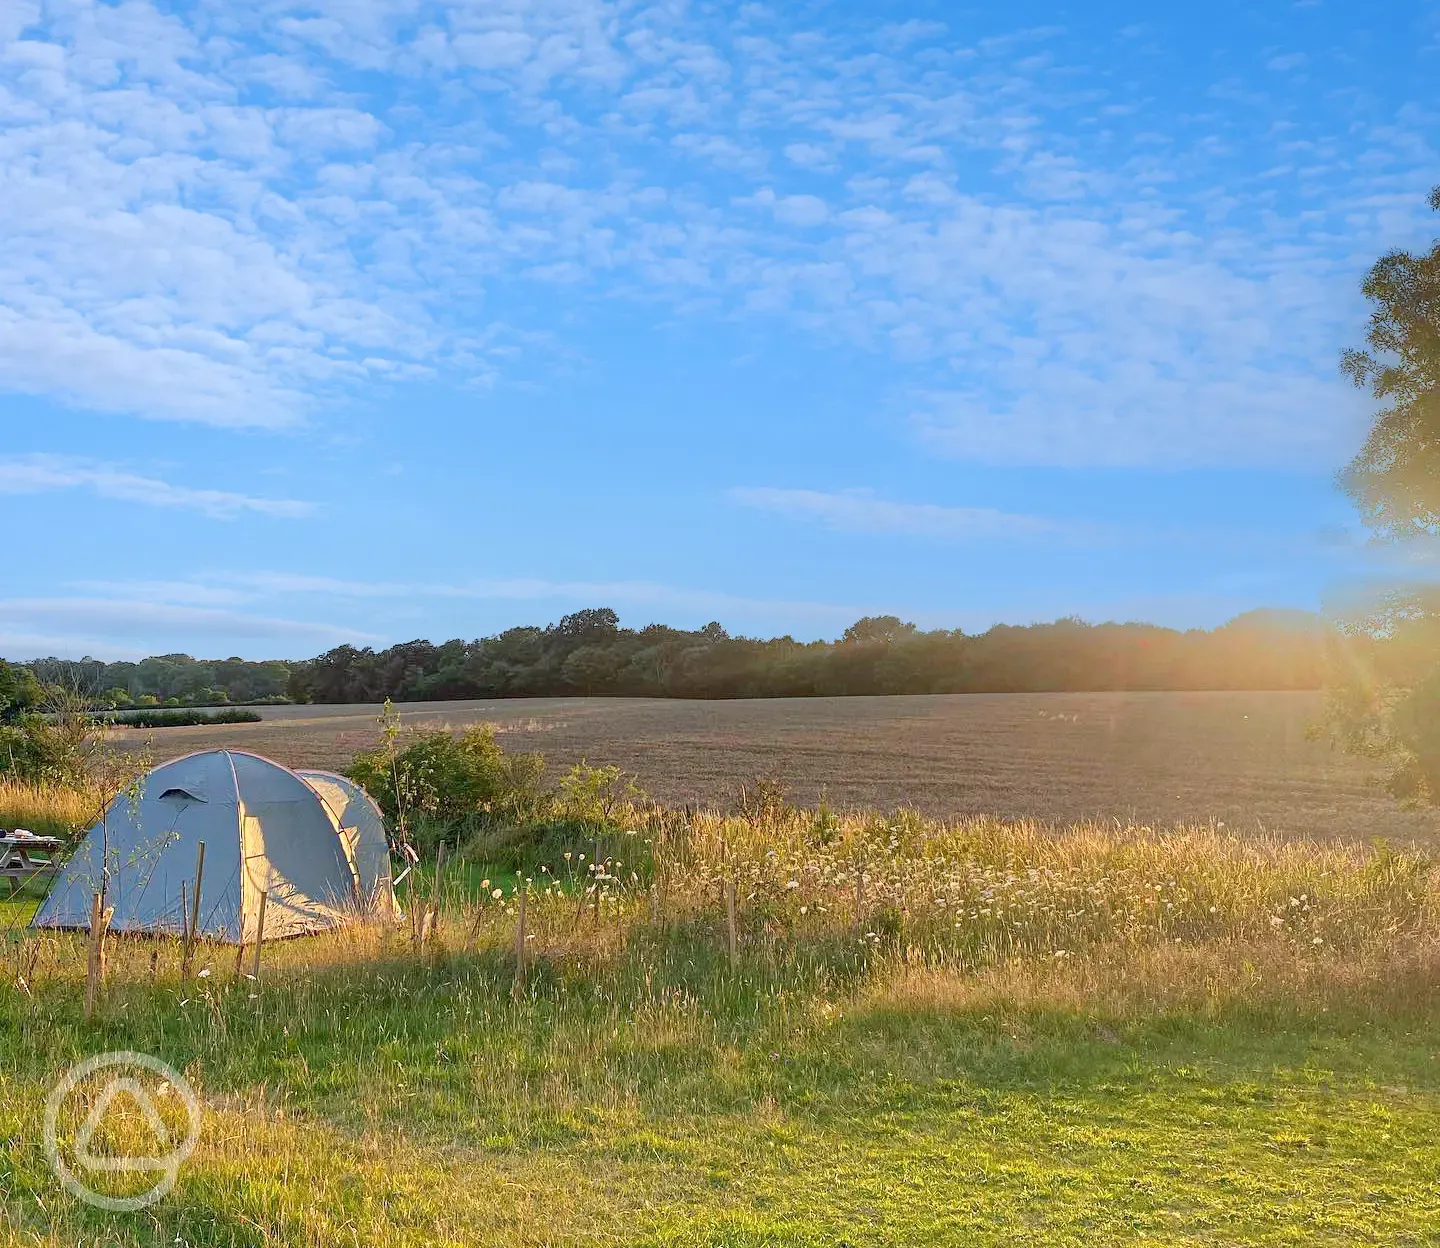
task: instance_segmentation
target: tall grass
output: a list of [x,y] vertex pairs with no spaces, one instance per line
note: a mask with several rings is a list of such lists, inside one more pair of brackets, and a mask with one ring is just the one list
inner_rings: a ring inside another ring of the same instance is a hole
[[[438,898],[431,869],[416,870],[401,901],[415,914],[435,904],[438,918],[428,949],[504,959],[513,946],[517,889],[527,891],[529,956],[597,968],[638,954],[730,964],[732,932],[737,960],[761,973],[808,965],[853,978],[900,966],[975,970],[1097,954],[1113,961],[1161,948],[1222,946],[1272,951],[1277,958],[1402,957],[1440,937],[1440,894],[1425,856],[1388,847],[1239,837],[1209,826],[1169,831],[1096,823],[1063,828],[988,819],[936,821],[903,811],[885,817],[777,808],[736,815],[679,812],[648,804],[619,808],[605,826],[575,822],[483,830],[451,860]],[[392,930],[362,929],[276,948],[274,958],[297,969],[394,956],[417,936],[413,926]],[[0,784],[0,809],[34,830],[68,830],[94,816],[85,796]],[[65,979],[68,957],[64,937],[54,940],[53,973]],[[520,842],[530,845],[528,861],[514,862]],[[125,979],[123,949],[116,956],[117,979]]]
[[[1071,957],[1081,950],[1227,941],[1264,942],[1311,952],[1368,948],[1377,940],[1417,938],[1435,933],[1437,899],[1428,858],[1386,847],[1237,837],[1210,826],[1167,831],[1097,823],[1058,830],[1044,825],[981,819],[940,822],[903,811],[889,816],[838,816],[827,811],[763,810],[747,815],[683,814],[652,807],[628,811],[622,823],[590,838],[574,829],[573,848],[558,853],[548,832],[550,857],[521,875],[535,897],[535,911],[602,915],[598,925],[624,931],[655,924],[713,930],[722,921],[726,888],[734,888],[739,941],[745,949],[771,958],[790,956],[810,946],[891,953],[911,962],[976,966],[1029,956]],[[481,859],[507,837],[479,837],[469,852]],[[479,904],[507,914],[514,901],[509,892]]]
[[0,777],[0,827],[7,831],[21,827],[39,835],[69,837],[86,827],[99,816],[101,801],[97,793],[56,785],[35,784]]
[[[30,933],[9,942],[0,965],[0,1030],[10,1047],[0,1089],[0,1157],[12,1178],[0,1208],[0,1242],[230,1245],[495,1243],[992,1244],[1044,1206],[1048,1242],[1175,1242],[1175,1210],[1227,1242],[1412,1243],[1439,1156],[1430,1087],[1440,929],[1429,863],[1385,848],[1241,840],[1210,828],[1071,827],[763,808],[741,816],[630,805],[605,822],[481,830],[446,870],[438,899],[433,868],[414,874],[403,903],[412,912],[438,900],[440,921],[423,941],[410,923],[366,925],[266,946],[258,984],[225,946],[203,946],[186,981],[178,941],[114,938],[107,986],[94,1022],[83,1021],[84,934]],[[207,1129],[175,1195],[154,1210],[154,1228],[57,1203],[37,1140],[47,1087],[66,1064],[102,1048],[162,1054],[197,1085],[206,1103]],[[527,889],[527,978],[516,993],[517,890]],[[1358,1212],[1335,1194],[1353,1188],[1385,1194]],[[1229,1176],[1226,1183],[1176,1184],[1189,1174]],[[733,891],[737,948],[731,960],[728,901]]]

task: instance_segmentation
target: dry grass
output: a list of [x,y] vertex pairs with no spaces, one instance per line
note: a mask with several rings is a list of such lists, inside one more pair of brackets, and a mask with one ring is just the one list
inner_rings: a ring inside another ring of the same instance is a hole
[[[406,724],[427,727],[494,721],[508,749],[539,750],[559,769],[579,760],[617,764],[637,774],[646,789],[670,804],[724,805],[757,776],[781,779],[796,800],[810,805],[824,797],[841,809],[892,809],[908,805],[933,816],[988,815],[1066,825],[1096,819],[1159,827],[1217,822],[1237,831],[1435,844],[1440,827],[1433,813],[1401,811],[1378,787],[1371,766],[1306,738],[1305,728],[1321,713],[1318,695],[1303,693],[989,695],[701,702],[579,698],[415,704],[400,708]],[[290,765],[340,767],[378,740],[377,707],[264,707],[262,724],[168,730],[155,745],[172,753],[220,745],[252,749]]]
[[[1091,824],[1067,828],[985,819],[934,821],[909,811],[890,816],[846,816],[789,808],[741,816],[635,807],[605,835],[599,863],[588,835],[525,876],[504,876],[473,858],[451,866],[431,951],[486,951],[503,961],[512,949],[517,888],[528,891],[530,956],[545,965],[598,972],[644,948],[722,959],[727,946],[726,889],[734,890],[738,951],[764,968],[821,967],[862,978],[872,965],[958,969],[970,974],[1017,967],[1023,981],[1042,961],[1100,957],[1090,965],[1131,968],[1179,949],[1229,950],[1293,969],[1342,957],[1395,970],[1440,937],[1440,897],[1426,856],[1387,847],[1237,836],[1209,827],[1171,830]],[[304,976],[406,956],[411,929],[361,925],[333,936],[273,945],[265,956],[274,969]],[[83,974],[82,938],[52,933],[31,940],[31,983]],[[151,970],[152,941],[120,940],[112,954],[117,981]],[[429,877],[420,872],[412,912],[429,902]],[[162,940],[160,972],[179,957],[177,948]],[[229,954],[216,949],[217,974]]]
[[57,786],[37,785],[0,778],[0,828],[7,830],[22,828],[41,835],[68,836],[92,823],[100,810],[100,800],[95,794]]
[[[749,818],[640,808],[611,828],[601,863],[583,837],[529,879],[529,978],[513,1000],[516,879],[486,879],[483,862],[455,864],[435,939],[417,946],[407,927],[370,926],[266,947],[261,985],[235,973],[233,949],[203,948],[194,979],[181,983],[175,941],[113,940],[107,989],[94,1025],[80,1021],[83,936],[39,933],[14,943],[0,972],[0,1020],[13,1052],[0,1076],[0,1242],[231,1245],[627,1244],[818,1248],[822,1245],[1014,1244],[1152,1243],[1422,1244],[1434,1230],[1440,1091],[1430,1038],[1440,1017],[1431,988],[1440,965],[1440,894],[1421,856],[1346,844],[1235,837],[1218,830],[931,820],[769,809]],[[207,1104],[205,1132],[175,1194],[138,1221],[60,1201],[35,1141],[46,1089],[66,1064],[100,1048],[152,1051],[183,1068]],[[736,955],[729,957],[725,895],[736,884]]]

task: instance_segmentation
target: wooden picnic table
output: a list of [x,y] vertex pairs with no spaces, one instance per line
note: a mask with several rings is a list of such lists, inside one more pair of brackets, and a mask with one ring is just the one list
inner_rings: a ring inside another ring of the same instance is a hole
[[43,875],[53,875],[59,866],[52,857],[33,857],[36,851],[51,855],[65,844],[60,838],[16,832],[0,833],[0,877],[8,881],[10,895],[14,894],[27,880]]

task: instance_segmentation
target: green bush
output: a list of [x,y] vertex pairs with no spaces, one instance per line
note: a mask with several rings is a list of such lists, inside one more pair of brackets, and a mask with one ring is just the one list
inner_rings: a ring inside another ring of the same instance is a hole
[[118,726],[146,728],[159,728],[260,722],[262,717],[254,711],[238,709],[227,709],[212,713],[201,710],[183,709],[129,712],[115,716],[108,721]]
[[414,731],[395,738],[377,750],[358,754],[347,774],[376,799],[391,826],[423,846],[446,838],[455,831],[475,826],[481,817],[519,822],[536,816],[545,803],[540,787],[545,763],[539,754],[506,754],[496,739],[493,724],[471,726],[458,736],[444,729]]
[[[56,696],[53,707],[45,713],[25,713],[10,723],[0,725],[0,774],[31,784],[85,787],[89,783],[98,782],[105,787],[115,759],[113,752],[107,750],[101,725],[80,699],[63,693]],[[132,761],[138,761],[140,754],[132,751]],[[127,763],[119,771],[130,770]]]
[[586,878],[592,863],[636,873],[638,878],[649,878],[652,868],[648,841],[638,830],[649,800],[631,775],[614,766],[593,767],[582,761],[562,775],[556,791],[537,796],[523,818],[477,820],[459,830],[457,841],[468,858],[493,870],[535,873],[543,866],[561,878]]
[[78,780],[78,770],[64,741],[59,734],[49,731],[44,721],[37,716],[26,716],[12,723],[0,724],[0,775],[33,784],[64,784]]

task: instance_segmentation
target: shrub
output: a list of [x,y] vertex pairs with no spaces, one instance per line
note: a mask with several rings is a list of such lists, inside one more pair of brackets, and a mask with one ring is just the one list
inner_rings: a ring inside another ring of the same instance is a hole
[[617,816],[630,811],[638,804],[646,800],[646,796],[633,777],[615,766],[594,767],[583,761],[572,767],[560,781],[556,813],[564,820],[597,828],[604,828],[613,824]]
[[47,730],[47,725],[39,717],[27,716],[14,723],[0,725],[0,775],[33,784],[55,784],[74,783],[79,777],[79,768],[75,766],[60,734]]
[[115,750],[107,743],[104,725],[81,696],[53,688],[44,713],[26,713],[9,724],[0,725],[0,776],[34,785],[93,788],[101,792],[114,792],[148,767],[145,750]]
[[540,783],[545,765],[539,754],[506,754],[496,739],[494,725],[471,726],[458,736],[444,729],[414,730],[376,750],[357,755],[347,774],[378,802],[388,821],[403,834],[413,832],[422,841],[442,839],[449,828],[483,815],[517,819],[534,815],[541,803]]
[[159,728],[260,722],[262,717],[254,711],[238,709],[229,709],[213,712],[191,709],[130,712],[116,716],[108,721],[118,726],[146,728]]

